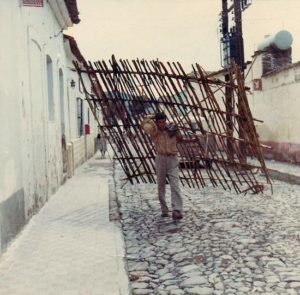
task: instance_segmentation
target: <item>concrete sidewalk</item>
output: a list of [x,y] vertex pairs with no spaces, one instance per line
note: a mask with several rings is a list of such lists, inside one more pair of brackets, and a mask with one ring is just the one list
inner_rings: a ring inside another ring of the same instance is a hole
[[[300,185],[300,165],[291,163],[265,159],[265,164],[269,172],[271,179],[275,180],[279,180],[287,183]],[[248,163],[256,165],[258,165],[258,164],[257,160],[249,159],[247,159]]]
[[34,295],[77,295],[110,295],[129,294],[128,278],[124,262],[124,247],[121,228],[118,222],[109,222],[109,183],[112,179],[113,168],[111,162],[107,159],[100,159],[98,154],[76,170],[75,176],[67,181],[45,205],[38,214],[34,216],[0,259],[0,294],[7,295],[29,294]]
[[283,181],[292,184],[296,184],[300,185],[300,165],[285,162],[281,162],[273,160],[265,160],[266,165],[269,171],[270,175],[271,178],[277,180]]

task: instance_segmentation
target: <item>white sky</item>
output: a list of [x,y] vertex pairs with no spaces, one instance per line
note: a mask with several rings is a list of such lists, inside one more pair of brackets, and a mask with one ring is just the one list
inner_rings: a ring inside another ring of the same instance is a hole
[[[219,22],[222,0],[77,0],[78,7],[80,14],[81,22],[70,29],[66,33],[74,36],[82,53],[86,59],[93,61],[103,59],[108,60],[113,53],[118,58],[133,59],[137,58],[154,59],[158,58],[163,61],[180,61],[185,68],[190,69],[191,64],[197,62],[207,70],[220,70],[220,45]],[[289,31],[293,37],[292,52],[293,62],[300,61],[300,0],[253,0],[251,6],[243,12],[243,32],[245,51],[245,60],[250,60],[258,43],[262,41],[265,35],[275,33],[283,29]]]

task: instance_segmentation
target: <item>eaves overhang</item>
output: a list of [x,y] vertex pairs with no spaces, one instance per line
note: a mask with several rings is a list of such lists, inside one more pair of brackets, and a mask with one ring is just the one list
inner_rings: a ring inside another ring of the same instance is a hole
[[73,26],[73,24],[77,24],[80,22],[78,8],[77,10],[77,5],[76,0],[48,0],[48,2],[59,24],[62,29],[66,29],[69,27]]
[[80,63],[86,63],[85,59],[81,53],[76,41],[74,37],[65,34],[63,35],[65,40],[68,40],[69,46],[71,52],[76,58]]
[[73,24],[78,24],[80,22],[79,13],[77,5],[77,1],[75,0],[64,0],[65,3],[67,7],[69,14],[69,15],[71,19]]

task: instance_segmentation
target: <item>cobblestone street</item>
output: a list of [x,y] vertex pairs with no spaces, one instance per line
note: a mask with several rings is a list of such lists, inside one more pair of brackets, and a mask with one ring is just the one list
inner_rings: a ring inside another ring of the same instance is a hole
[[[263,194],[253,195],[237,195],[233,192],[225,191],[221,188],[214,188],[210,186],[200,190],[183,187],[182,191],[184,203],[184,217],[180,222],[175,222],[170,218],[162,218],[156,192],[156,184],[123,185],[119,180],[122,176],[122,172],[117,165],[115,173],[117,195],[121,214],[128,266],[129,276],[134,294],[203,294],[300,294],[300,186],[287,184],[279,181],[275,182],[273,188],[273,196],[269,190]],[[170,205],[170,192],[167,186],[167,199]]]

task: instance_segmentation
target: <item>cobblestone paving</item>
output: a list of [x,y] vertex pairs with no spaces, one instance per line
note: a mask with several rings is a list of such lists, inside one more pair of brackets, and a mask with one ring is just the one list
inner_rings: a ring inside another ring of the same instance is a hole
[[[184,202],[184,218],[178,222],[173,222],[172,217],[162,219],[156,193],[156,184],[121,185],[122,171],[117,166],[115,170],[118,196],[125,240],[129,275],[133,294],[168,294],[172,295],[189,294],[234,294],[238,295],[251,294],[300,294],[300,186],[290,185],[280,182],[275,182],[273,195],[268,191],[262,195],[237,195],[233,192],[227,192],[220,188],[207,187],[200,190],[184,187],[182,190]],[[170,192],[168,187],[167,192],[167,199],[170,204]]]

